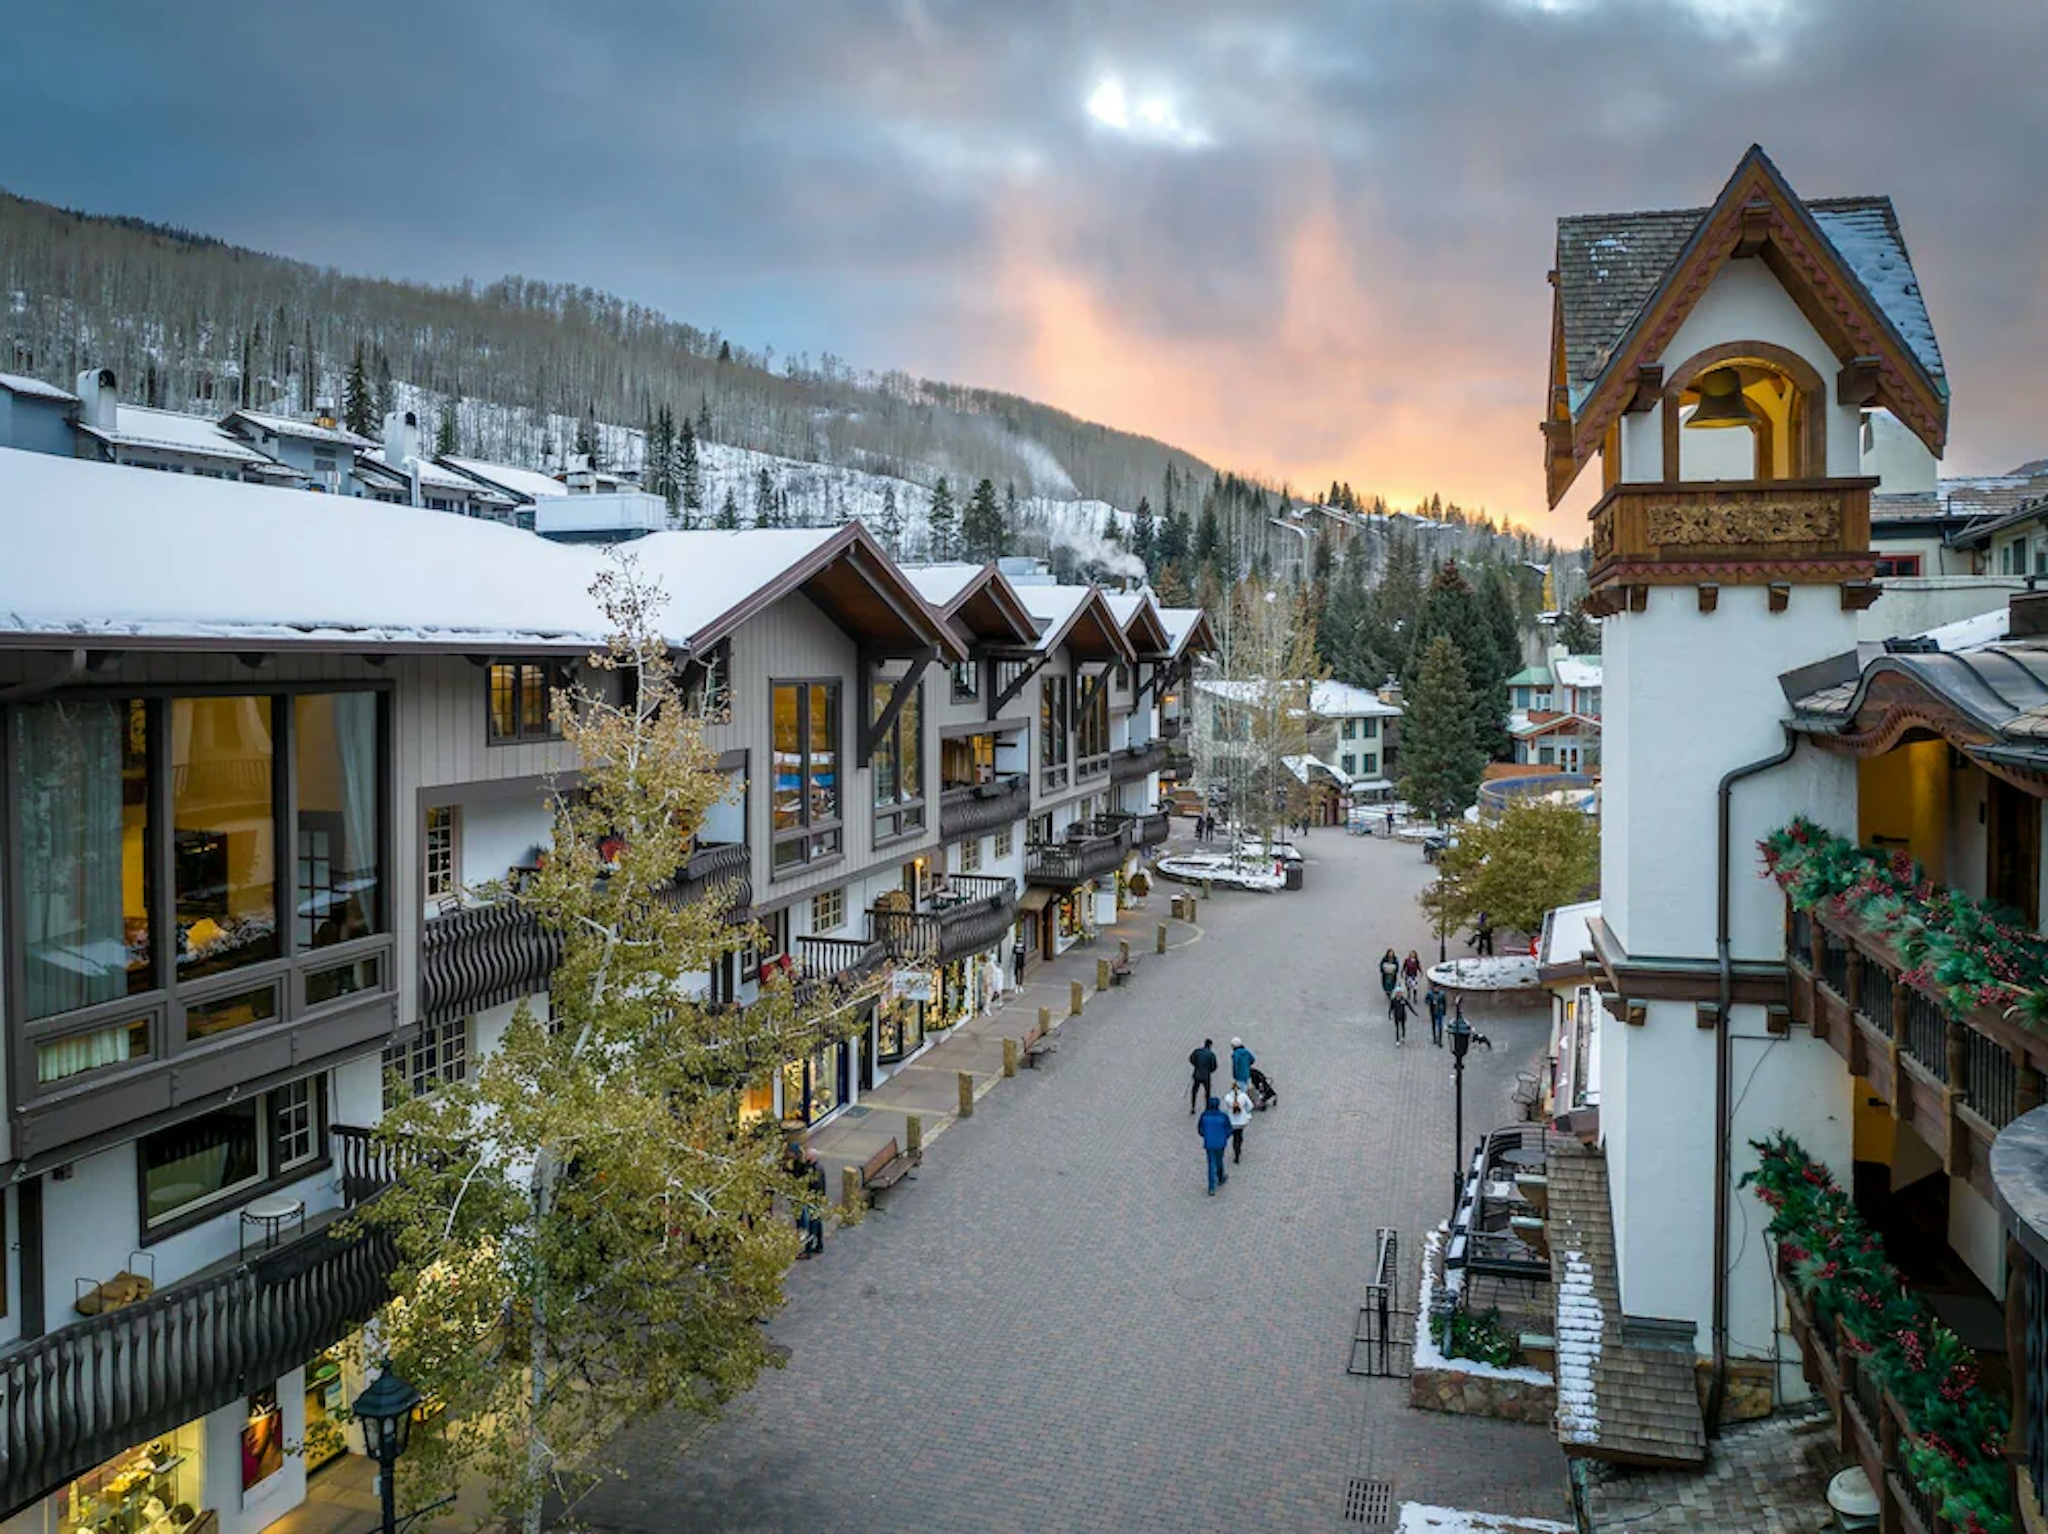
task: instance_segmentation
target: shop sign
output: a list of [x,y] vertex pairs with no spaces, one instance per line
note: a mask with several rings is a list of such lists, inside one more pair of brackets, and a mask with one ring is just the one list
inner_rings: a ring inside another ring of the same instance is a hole
[[889,983],[889,993],[892,999],[928,1003],[933,999],[931,974],[928,970],[910,969],[898,969],[891,972]]

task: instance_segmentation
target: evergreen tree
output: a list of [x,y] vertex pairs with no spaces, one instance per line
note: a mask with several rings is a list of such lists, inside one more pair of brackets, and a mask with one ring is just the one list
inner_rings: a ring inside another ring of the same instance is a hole
[[596,468],[597,448],[597,435],[594,408],[588,409],[578,423],[572,451],[583,458],[592,468]]
[[1149,499],[1141,495],[1134,515],[1131,536],[1131,550],[1147,566],[1148,575],[1153,567],[1157,540],[1156,524]]
[[375,386],[373,402],[374,418],[380,422],[396,409],[395,385],[389,359],[380,345],[375,352]]
[[1592,655],[1600,653],[1601,638],[1599,624],[1587,615],[1582,601],[1576,599],[1556,624],[1555,640],[1572,655]]
[[1504,683],[1515,667],[1516,656],[1502,657],[1482,600],[1469,583],[1456,559],[1449,559],[1438,570],[1432,580],[1417,626],[1410,657],[1411,671],[1438,637],[1449,638],[1466,666],[1467,689],[1473,710],[1472,741],[1487,756],[1499,755],[1506,744],[1507,697]]
[[995,488],[991,479],[983,476],[976,485],[962,520],[962,534],[967,557],[978,562],[990,561],[1003,556],[1005,541],[1005,522],[997,502]]
[[755,527],[773,527],[779,522],[775,489],[770,473],[765,464],[757,470],[754,497],[753,514]]
[[1187,519],[1183,512],[1169,509],[1161,520],[1156,537],[1155,550],[1156,568],[1162,571],[1170,566],[1183,567],[1187,564],[1192,549]]
[[675,421],[672,409],[664,404],[656,412],[646,434],[645,457],[642,481],[644,490],[663,497],[671,526],[677,523],[681,504],[680,485],[675,472],[675,457],[677,445]]
[[696,437],[700,443],[710,439],[711,431],[711,416],[708,400],[708,395],[700,396],[700,405],[696,425]]
[[721,341],[717,357],[717,361],[721,363],[729,363],[733,361],[733,354],[729,341]]
[[735,530],[740,527],[739,512],[733,491],[729,485],[716,519],[716,526],[721,529]]
[[1005,541],[1016,535],[1020,528],[1019,515],[1019,499],[1014,479],[1006,482],[1004,504]]
[[373,428],[372,401],[366,368],[364,344],[359,341],[355,347],[351,364],[345,379],[343,398],[343,424],[347,430],[365,437],[375,437],[379,433]]
[[687,415],[682,418],[678,440],[677,482],[687,525],[694,525],[703,508],[703,491],[698,434]]
[[927,512],[929,558],[935,561],[943,561],[954,557],[956,550],[957,526],[957,511],[947,479],[941,475],[934,488]]
[[443,405],[438,421],[435,445],[435,455],[444,457],[459,453],[460,449],[455,405],[452,400]]
[[1211,495],[1205,499],[1195,534],[1192,555],[1197,564],[1214,569],[1220,566],[1223,553],[1223,536],[1215,496]]
[[903,515],[893,480],[885,484],[876,529],[883,544],[893,557],[902,558]]
[[1448,634],[1438,634],[1423,653],[1415,681],[1405,692],[1400,754],[1404,771],[1399,790],[1406,803],[1437,822],[1460,814],[1475,801],[1486,758],[1474,737],[1474,704],[1464,658]]

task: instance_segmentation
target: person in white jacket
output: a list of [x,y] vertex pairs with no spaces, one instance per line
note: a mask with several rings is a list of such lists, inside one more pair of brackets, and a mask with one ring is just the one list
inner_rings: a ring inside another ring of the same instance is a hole
[[1222,1107],[1230,1122],[1234,1164],[1241,1162],[1244,1131],[1251,1119],[1254,1108],[1253,1101],[1242,1084],[1234,1083],[1222,1101]]

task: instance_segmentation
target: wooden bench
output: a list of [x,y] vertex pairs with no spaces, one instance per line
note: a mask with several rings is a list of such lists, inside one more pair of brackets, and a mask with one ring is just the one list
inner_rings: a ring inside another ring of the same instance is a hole
[[1140,961],[1140,956],[1133,954],[1126,956],[1121,956],[1110,962],[1110,975],[1112,985],[1122,985],[1132,977]]
[[892,1187],[909,1175],[921,1160],[921,1152],[903,1153],[893,1137],[860,1168],[862,1190],[872,1204],[875,1195]]
[[1024,1040],[1023,1061],[1027,1068],[1038,1068],[1048,1056],[1057,1052],[1059,1042],[1057,1030],[1048,1030],[1040,1035],[1034,1027]]

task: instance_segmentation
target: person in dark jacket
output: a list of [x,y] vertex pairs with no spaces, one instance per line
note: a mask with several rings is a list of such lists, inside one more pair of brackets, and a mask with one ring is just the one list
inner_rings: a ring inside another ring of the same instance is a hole
[[1200,1103],[1211,1095],[1213,1078],[1219,1067],[1219,1060],[1213,1048],[1213,1040],[1205,1038],[1202,1045],[1192,1052],[1189,1058],[1193,1073],[1190,1110],[1191,1114],[1198,1112]]
[[1220,1184],[1229,1180],[1224,1165],[1224,1153],[1231,1140],[1231,1128],[1229,1118],[1222,1110],[1218,1099],[1211,1096],[1198,1121],[1198,1133],[1205,1148],[1208,1179],[1208,1193],[1212,1197]]
[[1390,947],[1384,954],[1379,964],[1379,972],[1384,993],[1390,997],[1400,983],[1401,963],[1394,949]]
[[1244,1044],[1241,1038],[1235,1036],[1232,1040],[1231,1061],[1232,1078],[1238,1085],[1245,1086],[1249,1084],[1251,1068],[1257,1058]]
[[823,1253],[823,1222],[821,1214],[828,1192],[827,1178],[815,1151],[794,1137],[788,1142],[785,1169],[802,1182],[806,1197],[816,1200],[797,1204],[794,1223],[805,1235],[805,1244],[799,1254],[799,1260]]
[[1397,990],[1390,994],[1388,1002],[1389,1015],[1394,1027],[1395,1042],[1397,1046],[1405,1043],[1405,1025],[1410,1008],[1407,996],[1404,991]]
[[1436,1047],[1442,1047],[1448,1002],[1447,993],[1439,986],[1432,984],[1427,994],[1426,1003],[1431,1025],[1432,1041]]
[[1020,935],[1014,939],[1012,951],[1013,983],[1016,987],[1022,987],[1027,957],[1027,946]]

